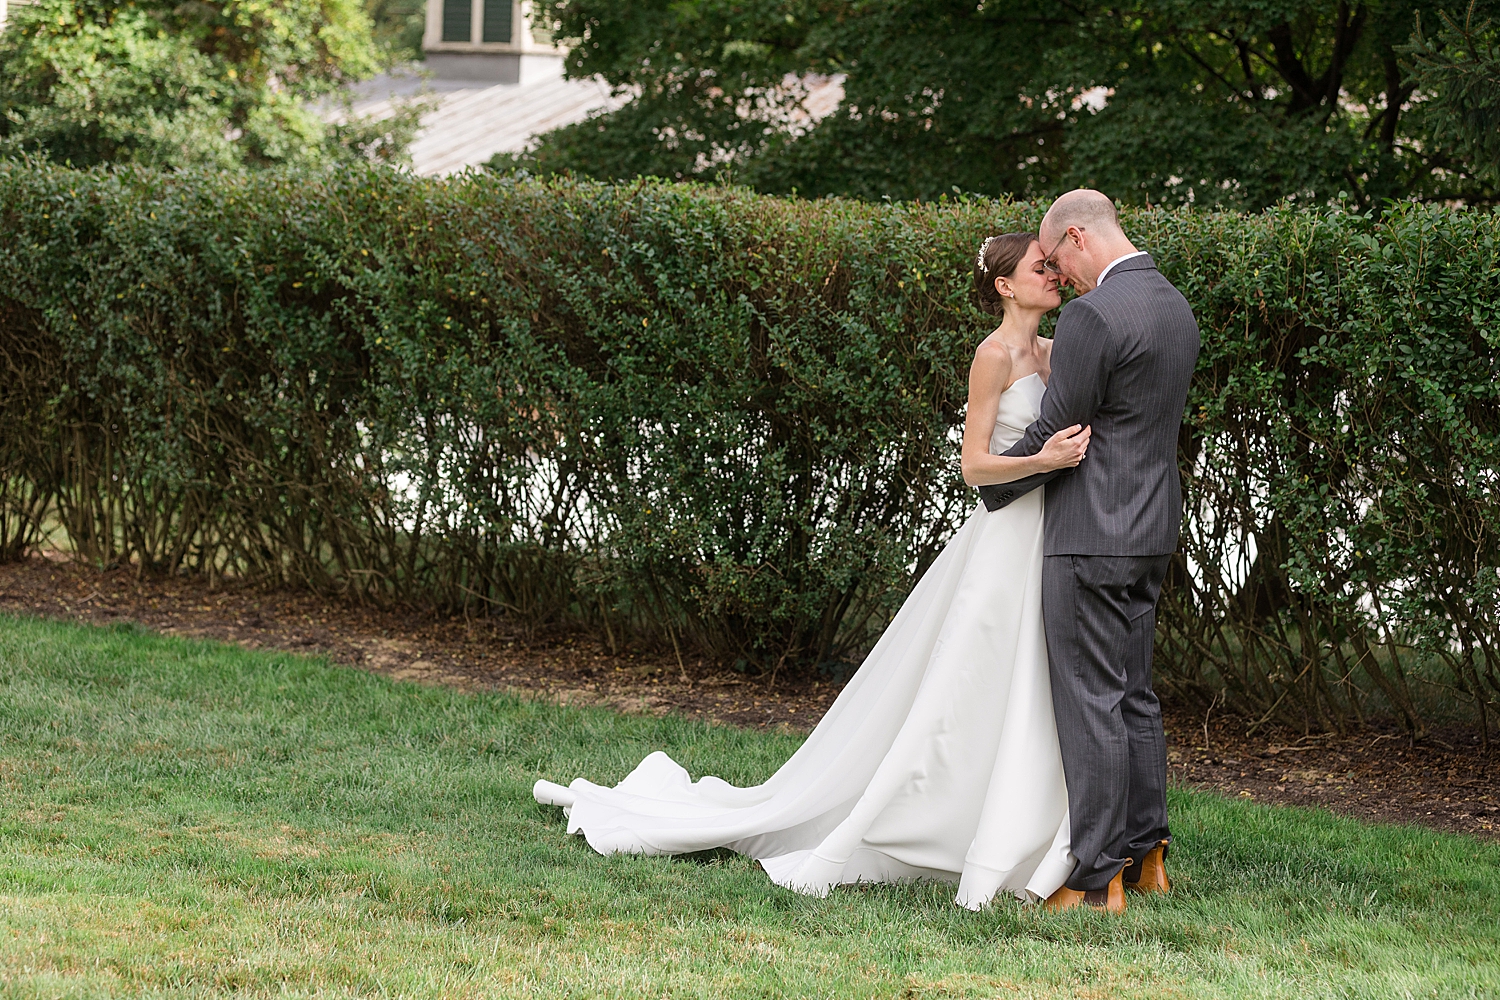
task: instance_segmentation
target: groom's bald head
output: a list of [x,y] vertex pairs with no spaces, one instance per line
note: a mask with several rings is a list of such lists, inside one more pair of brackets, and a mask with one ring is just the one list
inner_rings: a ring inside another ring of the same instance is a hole
[[1112,261],[1136,250],[1122,229],[1113,202],[1101,192],[1090,189],[1078,189],[1060,196],[1048,210],[1039,229],[1039,240],[1048,256],[1048,266],[1056,270],[1064,281],[1082,294],[1092,290],[1105,267]]
[[1041,225],[1039,235],[1046,241],[1056,242],[1070,226],[1095,233],[1106,239],[1116,235],[1123,236],[1115,206],[1111,199],[1101,192],[1091,189],[1077,189],[1066,193],[1057,198],[1047,212]]

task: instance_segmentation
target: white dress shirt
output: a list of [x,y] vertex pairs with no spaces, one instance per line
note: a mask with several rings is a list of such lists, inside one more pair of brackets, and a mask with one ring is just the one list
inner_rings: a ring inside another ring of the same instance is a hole
[[1137,251],[1118,257],[1109,263],[1101,272],[1096,282],[1096,286],[1102,283],[1111,270],[1122,262],[1138,257],[1148,255],[1148,251]]

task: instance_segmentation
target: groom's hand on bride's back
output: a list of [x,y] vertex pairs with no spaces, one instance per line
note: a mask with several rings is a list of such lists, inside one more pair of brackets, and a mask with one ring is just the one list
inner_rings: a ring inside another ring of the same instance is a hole
[[1046,441],[1038,455],[1045,471],[1073,468],[1079,465],[1086,455],[1091,435],[1091,427],[1074,424],[1056,432]]

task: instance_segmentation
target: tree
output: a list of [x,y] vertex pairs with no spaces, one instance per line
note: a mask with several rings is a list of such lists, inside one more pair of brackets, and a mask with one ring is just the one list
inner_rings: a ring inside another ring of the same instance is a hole
[[422,57],[422,40],[425,24],[425,0],[366,0],[366,8],[373,25],[375,42],[385,53],[388,60],[393,62],[414,60]]
[[1489,21],[1474,23],[1475,3],[1471,5],[1462,24],[1444,12],[1437,36],[1429,37],[1419,31],[1406,51],[1414,64],[1413,82],[1432,98],[1421,106],[1433,150],[1442,150],[1450,158],[1491,183],[1500,183],[1500,35]]
[[[1325,201],[1343,191],[1367,205],[1392,197],[1495,199],[1497,188],[1480,161],[1429,134],[1420,84],[1405,53],[1420,15],[1436,21],[1439,8],[1419,0],[1319,3],[1308,0],[1154,0],[1111,6],[1087,2],[936,0],[649,0],[625,10],[605,0],[544,0],[539,6],[559,36],[573,40],[567,71],[574,76],[597,74],[638,97],[620,111],[547,135],[532,153],[511,163],[538,171],[572,170],[595,176],[700,176],[727,168],[760,190],[879,197],[934,197],[955,187],[984,193],[1038,196],[1083,183],[1107,188],[1126,201],[1259,207],[1287,197]],[[806,73],[844,73],[845,101],[837,114],[806,130],[784,108],[797,97],[778,88]]]
[[785,119],[797,110],[797,94],[784,91],[783,84],[811,65],[805,49],[812,10],[778,0],[753,0],[748,4],[719,0],[693,0],[681,5],[662,0],[626,5],[593,0],[577,3],[555,0],[534,6],[539,23],[551,23],[555,36],[571,40],[566,70],[575,78],[601,74],[618,89],[638,96],[612,115],[563,128],[549,135],[536,157],[497,157],[497,161],[544,170],[573,169],[604,178],[648,174],[670,177],[692,176],[724,166],[746,167],[777,151],[798,133]]
[[42,0],[17,8],[0,44],[0,150],[29,153],[82,166],[113,161],[173,166],[197,163],[259,165],[354,155],[397,154],[410,122],[328,124],[310,102],[331,95],[346,82],[371,75],[381,68],[369,21],[360,0],[129,0]]

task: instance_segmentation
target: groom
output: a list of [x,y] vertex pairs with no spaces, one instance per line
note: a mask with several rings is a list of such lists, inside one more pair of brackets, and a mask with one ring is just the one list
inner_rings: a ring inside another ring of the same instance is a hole
[[1058,198],[1047,213],[1038,232],[1048,268],[1080,293],[1060,314],[1055,330],[1050,377],[1038,419],[1005,455],[1035,455],[1052,434],[1074,424],[1093,428],[1088,455],[1080,466],[979,489],[988,509],[995,510],[1047,483],[1042,596],[1054,708],[1069,800],[1074,871],[1046,904],[1055,910],[1087,905],[1123,912],[1125,883],[1147,892],[1168,889],[1163,863],[1169,838],[1165,798],[1166,752],[1159,704],[1150,684],[1155,608],[1172,553],[1177,547],[1182,504],[1177,458],[1178,432],[1201,339],[1187,300],[1157,270],[1151,257],[1134,246],[1120,227],[1113,202],[1100,192],[1080,188]]

